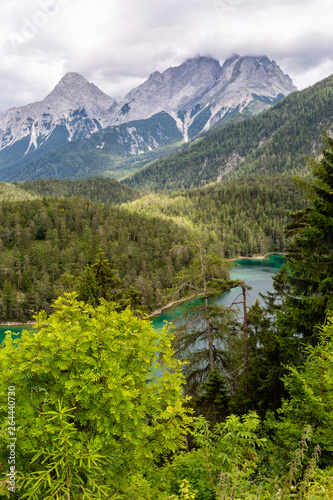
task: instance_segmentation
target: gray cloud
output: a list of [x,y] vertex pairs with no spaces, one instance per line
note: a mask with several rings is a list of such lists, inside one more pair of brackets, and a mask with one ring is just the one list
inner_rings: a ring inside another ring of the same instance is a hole
[[246,54],[265,54],[276,61],[292,78],[299,89],[312,84],[333,72],[333,63],[330,0],[215,0],[94,0],[12,0],[2,0],[0,7],[0,47],[2,64],[0,70],[0,109],[3,113],[9,107],[22,105],[45,97],[67,71],[78,71],[112,97],[120,99],[132,88],[146,79],[151,72],[179,64],[189,57],[197,55],[211,55],[222,62],[233,53]]

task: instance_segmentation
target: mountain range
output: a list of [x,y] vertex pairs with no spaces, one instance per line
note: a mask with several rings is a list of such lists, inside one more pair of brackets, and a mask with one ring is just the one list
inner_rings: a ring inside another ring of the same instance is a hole
[[259,57],[235,55],[225,61],[222,67],[218,61],[209,57],[198,57],[187,60],[179,66],[170,68],[161,73],[156,71],[140,86],[132,90],[119,103],[77,73],[67,73],[43,101],[10,110],[0,117],[0,181],[29,180],[40,178],[86,178],[95,175],[121,178],[129,172],[137,170],[156,157],[168,154],[183,142],[187,142],[217,124],[227,123],[237,118],[255,115],[267,109],[296,89],[289,76],[284,74],[277,64],[264,56]]
[[263,176],[268,174],[299,175],[307,176],[310,170],[306,156],[319,158],[324,145],[323,131],[332,134],[333,118],[333,74],[318,83],[301,91],[293,92],[264,113],[212,131],[205,136],[194,141],[178,152],[164,159],[156,160],[121,181],[131,187],[143,190],[174,190],[200,187],[227,178],[246,177],[252,174]]

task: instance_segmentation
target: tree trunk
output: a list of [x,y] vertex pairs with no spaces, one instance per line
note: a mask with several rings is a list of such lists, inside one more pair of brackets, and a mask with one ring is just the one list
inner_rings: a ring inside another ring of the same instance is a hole
[[[207,324],[207,333],[209,352],[210,370],[213,371],[214,369],[214,360],[213,345],[211,331],[211,326],[209,320],[209,319],[206,320]],[[206,297],[205,301],[206,311],[208,310],[208,300]]]
[[246,296],[246,289],[244,281],[242,283],[243,300],[244,316],[244,346],[245,368],[245,390],[247,393],[248,389],[248,367],[249,363],[248,346],[248,330],[247,317]]

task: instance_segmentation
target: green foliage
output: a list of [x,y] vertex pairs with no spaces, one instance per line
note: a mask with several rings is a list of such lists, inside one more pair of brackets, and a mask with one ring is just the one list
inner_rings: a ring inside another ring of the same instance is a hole
[[102,472],[107,460],[99,454],[99,450],[93,442],[84,441],[75,428],[74,423],[67,420],[76,418],[70,412],[71,410],[62,407],[59,400],[58,405],[58,411],[49,411],[40,415],[45,418],[44,428],[49,437],[48,442],[43,442],[43,449],[37,450],[35,455],[31,459],[31,464],[40,463],[40,469],[31,473],[29,477],[20,472],[21,479],[19,491],[25,492],[20,495],[20,499],[39,500],[46,500],[68,498],[92,499],[115,498],[109,488],[101,483],[101,478],[106,475]]
[[259,254],[264,255],[269,252],[285,252],[285,242],[284,227],[289,220],[288,211],[304,209],[304,202],[298,188],[294,184],[292,178],[288,176],[261,176],[257,175],[249,177],[211,185],[204,188],[166,194],[150,194],[127,204],[129,210],[151,216],[175,221],[196,232],[199,238],[211,241],[211,252],[215,251],[227,257],[248,256]]
[[[228,408],[230,396],[229,395],[229,388],[227,382],[227,378],[221,375],[218,368],[219,364],[216,359],[214,369],[208,372],[207,376],[200,385],[200,387],[196,387],[196,393],[192,400],[192,404],[197,414],[201,414],[211,422],[223,419],[229,414]],[[189,371],[193,373],[193,361]],[[225,359],[227,358],[227,354],[223,360],[225,365]],[[187,374],[185,370],[185,377]]]
[[0,201],[18,201],[34,199],[34,198],[38,197],[38,195],[26,192],[25,190],[17,186],[13,186],[13,185],[0,182]]
[[288,290],[285,300],[285,309],[279,316],[280,328],[291,332],[295,335],[309,338],[316,343],[315,325],[322,324],[328,311],[333,309],[332,291],[333,279],[333,140],[326,135],[326,148],[323,152],[323,157],[319,162],[309,161],[315,179],[307,189],[310,206],[304,210],[293,214],[291,223],[287,226],[288,234],[292,239],[286,258],[290,273],[287,278]]
[[183,370],[187,381],[186,392],[195,397],[193,403],[197,411],[211,417],[213,421],[226,415],[228,411],[227,403],[230,396],[235,390],[239,376],[244,367],[244,345],[241,325],[236,325],[235,320],[236,311],[212,304],[203,300],[194,301],[183,311],[182,320],[175,330],[176,335],[174,345],[177,358],[187,362]]
[[[17,429],[16,466],[18,471],[24,471],[25,481],[19,493],[33,499],[42,497],[31,496],[34,488],[40,488],[45,498],[50,498],[57,488],[74,488],[73,498],[85,499],[83,487],[95,495],[88,498],[100,498],[97,493],[107,487],[115,498],[127,500],[146,499],[145,492],[154,489],[157,464],[184,446],[187,427],[190,420],[184,406],[186,400],[182,393],[183,380],[180,363],[174,359],[171,344],[172,337],[166,329],[156,332],[148,321],[140,320],[128,309],[119,313],[115,311],[115,305],[102,300],[98,307],[94,308],[75,299],[75,294],[68,294],[55,302],[55,312],[48,318],[44,312],[36,317],[37,329],[36,333],[23,332],[20,339],[14,339],[8,334],[0,351],[0,391],[3,398],[9,386],[16,386],[16,411]],[[6,408],[2,404],[1,411],[2,430],[0,435],[1,461],[6,462],[7,444],[5,426]],[[56,466],[60,476],[53,472]],[[37,484],[32,480],[38,476]]]
[[[31,318],[31,311],[39,312],[42,308],[51,313],[51,304],[62,292],[76,289],[76,282],[79,277],[86,281],[86,287],[91,288],[102,286],[98,281],[94,284],[87,274],[87,266],[92,266],[98,256],[99,248],[103,251],[111,269],[116,269],[119,277],[123,282],[121,288],[133,295],[135,289],[141,293],[141,303],[148,308],[156,308],[162,304],[162,298],[167,289],[171,288],[173,279],[179,270],[188,265],[192,255],[188,252],[175,254],[171,251],[174,245],[182,244],[188,237],[189,231],[179,224],[161,219],[133,213],[125,208],[92,203],[78,198],[55,199],[45,198],[44,199],[13,203],[3,202],[0,207],[0,321],[25,321]],[[91,294],[93,290],[86,290],[87,295]]]
[[101,288],[93,268],[91,266],[87,265],[82,275],[79,279],[79,283],[76,287],[78,294],[78,299],[83,301],[93,306],[97,306],[100,298],[101,298]]
[[[286,371],[282,364],[288,360],[288,354],[283,351],[279,342],[279,333],[276,327],[273,316],[270,310],[261,305],[257,299],[254,305],[249,308],[247,316],[248,322],[248,335],[249,367],[247,381],[248,390],[245,391],[244,384],[238,383],[236,392],[231,399],[229,406],[231,411],[238,413],[243,413],[245,408],[249,408],[256,411],[263,418],[268,410],[275,411],[281,406],[281,398],[286,395],[286,391],[281,380]],[[275,289],[275,283],[273,285]]]
[[255,173],[260,175],[285,173],[292,174],[308,171],[304,157],[305,154],[319,153],[322,129],[332,127],[331,103],[333,92],[333,77],[330,76],[315,85],[300,92],[293,92],[266,112],[212,132],[200,140],[189,144],[186,149],[167,158],[153,162],[123,181],[129,186],[143,189],[160,190],[198,187],[220,179],[227,174],[239,177]]
[[[228,271],[232,263],[224,259],[215,253],[209,254],[202,245],[206,242],[198,241],[188,242],[188,248],[192,248],[194,254],[191,263],[186,270],[180,271],[176,277],[175,282],[174,296],[177,297],[180,291],[193,300],[183,309],[182,320],[175,330],[176,334],[174,344],[177,358],[188,361],[184,371],[187,382],[186,392],[192,395],[197,394],[195,405],[197,409],[205,402],[204,414],[209,414],[215,420],[227,412],[225,406],[221,414],[221,397],[226,403],[226,399],[224,392],[226,381],[219,377],[217,370],[225,376],[226,370],[230,369],[231,349],[231,344],[229,336],[230,330],[230,323],[234,316],[230,309],[217,306],[212,303],[212,299],[226,291],[238,286],[239,282],[229,280]],[[208,376],[207,385],[202,385]]]
[[175,495],[171,495],[170,500],[195,500],[197,491],[192,489],[187,480],[185,479],[180,485],[180,497]]
[[[52,301],[64,291],[75,289],[75,282],[96,259],[100,247],[104,252],[112,270],[116,269],[125,289],[129,290],[131,286],[140,292],[143,306],[154,309],[165,303],[165,296],[177,273],[188,266],[192,258],[192,251],[183,244],[189,237],[207,241],[207,251],[231,258],[242,255],[264,254],[269,251],[284,251],[285,241],[282,229],[287,220],[287,209],[302,209],[303,205],[290,179],[281,177],[264,179],[253,178],[224,185],[215,185],[207,188],[170,196],[152,195],[119,207],[110,207],[76,198],[68,199],[43,199],[17,203],[3,202],[0,206],[0,321],[28,321],[32,311],[43,309],[49,312]],[[97,192],[104,200],[111,182],[107,180],[92,180],[78,185],[63,181],[41,181],[27,185],[37,191],[42,190],[58,194],[64,182],[65,196],[76,193],[98,199]],[[87,286],[95,287],[92,280]]]
[[333,472],[332,468],[326,468],[325,470],[317,469],[313,475],[309,484],[306,500],[330,500],[333,496]]
[[138,312],[139,306],[142,314],[142,306],[140,298],[140,294],[132,285],[127,289],[123,289],[123,281],[119,279],[117,272],[111,269],[103,251],[100,248],[98,256],[95,262],[92,266],[87,265],[82,275],[78,280],[74,280],[78,294],[78,300],[81,300],[95,307],[99,304],[100,299],[116,302],[117,310],[124,309],[129,306]]
[[292,447],[299,438],[305,426],[312,426],[312,444],[319,444],[322,454],[322,461],[326,464],[332,465],[333,447],[333,440],[331,430],[333,423],[333,317],[328,317],[327,324],[318,330],[318,342],[316,346],[307,346],[305,349],[306,361],[303,367],[296,368],[292,366],[288,367],[288,373],[284,378],[284,382],[290,394],[289,399],[285,399],[280,412],[283,416],[282,422],[278,427],[285,446]]
[[[88,199],[96,203],[101,202],[111,204],[118,204],[133,200],[140,197],[140,193],[137,191],[120,184],[117,180],[105,178],[92,178],[85,180],[45,179],[40,179],[28,182],[15,182],[15,192],[24,190],[27,194],[25,199],[44,196],[51,197],[78,197]],[[9,187],[13,185],[7,184],[0,184]]]
[[175,459],[170,467],[173,472],[175,478],[186,478],[193,489],[197,490],[196,500],[208,500],[230,498],[255,498],[255,496],[246,496],[250,485],[249,479],[257,468],[258,462],[258,451],[265,443],[265,439],[257,437],[260,421],[255,413],[250,413],[242,417],[230,415],[225,422],[217,424],[211,430],[207,420],[202,417],[197,418],[192,433],[197,446],[190,452],[179,454]]

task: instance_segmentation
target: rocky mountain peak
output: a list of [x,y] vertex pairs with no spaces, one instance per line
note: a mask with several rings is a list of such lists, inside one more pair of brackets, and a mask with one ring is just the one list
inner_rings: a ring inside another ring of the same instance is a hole
[[216,83],[221,71],[221,67],[218,61],[209,57],[198,56],[187,60],[182,64],[178,66],[169,68],[161,73],[157,71],[151,74],[149,78],[142,84],[128,93],[123,101],[119,103],[115,111],[114,118],[114,123],[123,123],[140,118],[147,118],[162,111],[169,113],[173,118],[178,119],[178,113],[183,110],[188,110],[192,108],[193,102],[199,99]]
[[[162,72],[154,71],[147,80],[127,94],[122,102],[118,103],[77,72],[70,72],[64,75],[59,82],[43,101],[8,110],[4,116],[0,116],[0,152],[5,163],[20,161],[31,153],[39,155],[40,151],[51,150],[59,145],[78,138],[89,138],[91,134],[109,126],[113,127],[115,134],[120,133],[117,126],[131,122],[146,120],[156,115],[161,122],[166,123],[166,115],[169,115],[168,128],[172,122],[177,131],[177,142],[180,134],[186,141],[207,130],[218,122],[244,113],[248,116],[263,111],[288,94],[296,89],[289,76],[284,74],[275,61],[271,61],[267,56],[241,56],[235,53],[221,65],[219,61],[209,56],[198,56],[190,58],[178,66],[171,67]],[[136,136],[136,124],[131,123],[128,127],[132,142]],[[154,137],[154,141],[147,139],[147,147],[151,148],[158,147],[159,139]],[[145,151],[145,144],[133,148],[135,154]],[[123,144],[124,138],[119,136],[119,144]],[[11,147],[12,153],[6,154]],[[103,148],[103,142],[97,146]]]
[[115,104],[115,100],[103,92],[95,85],[91,83],[78,73],[74,72],[70,72],[65,75],[64,76],[55,87],[51,93],[45,98],[44,103],[53,107],[57,106],[64,110],[79,109],[85,109],[87,115],[92,117],[97,113],[108,110]]
[[154,80],[154,79],[159,77],[161,73],[158,71],[154,71],[156,72],[151,73],[148,79],[148,81],[150,80]]
[[274,60],[272,61],[266,56],[242,56],[235,54],[227,59],[222,66],[220,75],[217,83],[205,97],[204,104],[215,103],[211,108],[211,117],[205,125],[206,129],[224,117],[231,113],[240,113],[245,112],[249,114],[257,114],[276,102],[296,89],[290,77],[283,73],[281,69]]
[[222,76],[229,80],[243,80],[248,87],[255,85],[261,87],[272,84],[281,90],[284,95],[288,93],[296,90],[289,75],[284,74],[281,69],[273,59],[272,61],[266,56],[239,56],[237,54],[226,60],[222,67]]
[[19,108],[10,109],[0,120],[0,151],[18,141],[24,140],[26,149],[25,154],[37,149],[48,140],[56,129],[60,132],[64,140],[70,140],[74,137],[88,137],[94,132],[109,125],[109,118],[112,107],[116,106],[116,101],[104,93],[78,73],[72,72],[65,75],[43,101],[38,102]]

